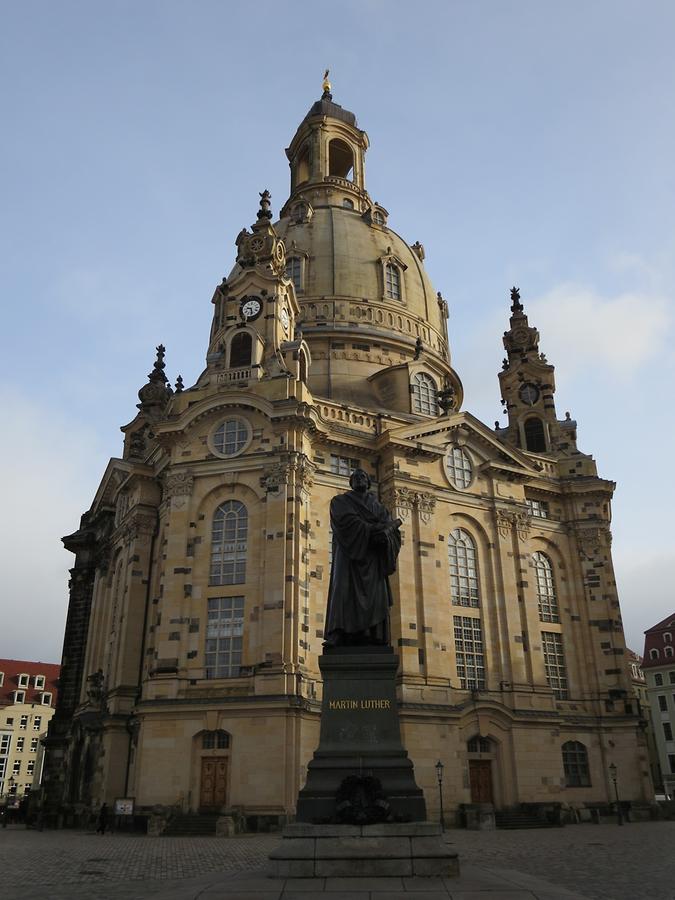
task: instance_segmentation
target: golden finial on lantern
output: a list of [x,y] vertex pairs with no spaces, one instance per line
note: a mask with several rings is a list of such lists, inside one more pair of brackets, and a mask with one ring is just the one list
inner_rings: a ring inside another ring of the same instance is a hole
[[326,69],[324,73],[322,86],[324,95],[330,94],[331,90],[331,84],[328,79],[329,73],[329,69]]

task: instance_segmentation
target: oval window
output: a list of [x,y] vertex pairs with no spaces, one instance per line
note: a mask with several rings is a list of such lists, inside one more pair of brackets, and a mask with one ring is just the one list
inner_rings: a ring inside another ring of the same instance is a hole
[[232,456],[237,454],[242,451],[247,444],[249,439],[249,427],[245,420],[237,418],[233,418],[225,421],[214,431],[212,440],[213,448],[217,453],[223,456]]
[[470,485],[473,475],[473,471],[471,462],[465,451],[459,447],[456,446],[448,448],[446,459],[446,468],[449,479],[456,488],[466,488]]

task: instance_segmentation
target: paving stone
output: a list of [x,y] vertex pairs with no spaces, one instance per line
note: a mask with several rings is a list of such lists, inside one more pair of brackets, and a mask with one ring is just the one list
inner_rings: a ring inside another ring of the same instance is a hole
[[326,878],[325,885],[325,891],[330,892],[342,890],[394,891],[395,890],[401,891],[405,888],[401,877],[372,877],[364,876],[359,878],[351,877],[332,877]]

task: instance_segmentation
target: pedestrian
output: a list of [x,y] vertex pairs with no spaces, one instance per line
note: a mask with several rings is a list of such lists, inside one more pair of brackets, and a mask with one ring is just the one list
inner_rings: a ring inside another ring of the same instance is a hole
[[96,828],[96,833],[100,833],[104,836],[106,827],[108,810],[107,803],[104,802],[101,807],[99,812],[97,830]]

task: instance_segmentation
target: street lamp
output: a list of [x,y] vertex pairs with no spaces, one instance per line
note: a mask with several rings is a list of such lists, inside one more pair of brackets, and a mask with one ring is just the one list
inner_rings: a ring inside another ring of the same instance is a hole
[[440,813],[440,821],[443,832],[445,827],[444,818],[442,790],[443,774],[444,766],[440,760],[435,765],[437,776],[439,791]]
[[617,824],[621,826],[623,825],[623,817],[619,799],[617,781],[617,767],[613,762],[609,767],[609,773],[614,785],[615,794],[617,809]]

